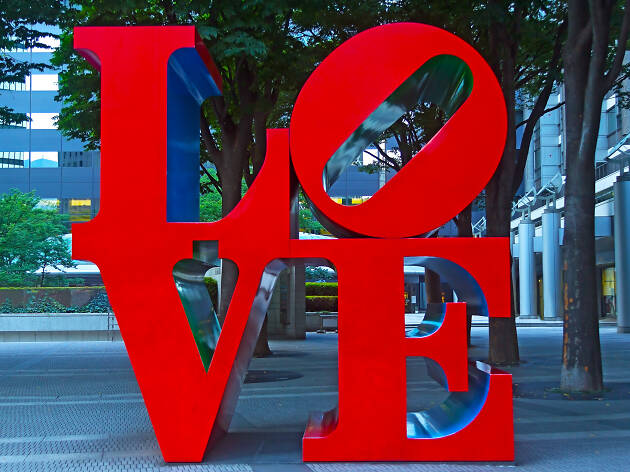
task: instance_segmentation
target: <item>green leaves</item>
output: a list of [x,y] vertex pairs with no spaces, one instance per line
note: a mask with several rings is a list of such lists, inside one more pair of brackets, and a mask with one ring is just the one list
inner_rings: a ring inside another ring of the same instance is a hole
[[320,234],[324,228],[314,216],[308,203],[301,191],[299,197],[299,229],[304,232]]
[[209,40],[213,40],[217,38],[219,34],[219,30],[217,27],[206,25],[197,25],[197,30],[202,39]]
[[0,197],[0,282],[9,283],[26,277],[37,270],[42,268],[41,282],[45,282],[45,269],[52,267],[58,269],[74,266],[70,254],[70,248],[62,236],[67,232],[64,223],[64,216],[55,211],[38,208],[39,198],[35,196],[34,192],[24,193],[15,190]]

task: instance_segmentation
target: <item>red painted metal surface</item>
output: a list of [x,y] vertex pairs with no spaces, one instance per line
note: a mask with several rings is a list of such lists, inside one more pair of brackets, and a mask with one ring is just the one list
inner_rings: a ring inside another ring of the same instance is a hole
[[[406,23],[386,25],[368,30],[351,38],[331,53],[312,74],[298,96],[291,119],[291,155],[298,179],[309,199],[335,225],[359,235],[390,238],[415,236],[440,226],[464,209],[482,190],[496,169],[504,148],[507,122],[503,94],[493,73],[481,56],[467,43],[446,31],[426,25]],[[469,67],[473,77],[472,93],[438,133],[411,161],[365,203],[354,206],[343,206],[329,198],[322,185],[322,175],[325,165],[340,146],[401,84],[430,59],[442,55],[451,55],[462,59]]]
[[[513,460],[511,376],[497,371],[486,371],[488,381],[478,411],[468,410],[468,420],[453,417],[462,429],[437,438],[411,438],[407,433],[405,357],[426,356],[441,364],[452,393],[469,390],[464,303],[449,304],[441,328],[427,337],[407,338],[404,331],[403,266],[405,256],[431,256],[451,260],[470,274],[484,294],[489,317],[510,317],[509,246],[508,239],[400,239],[439,225],[465,206],[485,184],[496,165],[505,135],[505,110],[496,81],[483,61],[467,44],[433,27],[406,24],[386,26],[364,33],[337,50],[318,68],[299,97],[291,127],[291,152],[297,175],[314,204],[333,221],[352,232],[381,237],[331,240],[299,240],[290,238],[290,210],[295,188],[291,178],[288,130],[269,130],[266,161],[251,189],[231,213],[217,223],[167,222],[167,63],[174,50],[194,47],[219,86],[216,70],[192,27],[76,28],[74,46],[101,70],[101,204],[99,214],[90,222],[74,226],[73,258],[94,261],[99,267],[165,461],[200,462],[208,445],[227,429],[279,269],[292,260],[327,261],[337,269],[339,284],[339,405],[336,411],[311,419],[303,440],[303,456],[306,461],[453,460]],[[395,179],[364,206],[343,208],[336,205],[321,191],[323,166],[332,149],[329,144],[347,136],[394,86],[431,56],[441,52],[460,56],[470,67],[475,81],[472,93],[434,141]],[[218,241],[219,257],[234,261],[239,267],[238,282],[208,370],[204,367],[173,279],[173,265],[193,256],[193,241]],[[365,67],[364,58],[383,57],[393,66],[386,82],[364,85],[359,68],[351,75],[361,83],[351,91],[345,77],[349,67]],[[330,68],[339,67],[340,83],[333,83]],[[343,112],[325,107],[338,100],[344,103]],[[408,218],[410,201],[416,218]]]

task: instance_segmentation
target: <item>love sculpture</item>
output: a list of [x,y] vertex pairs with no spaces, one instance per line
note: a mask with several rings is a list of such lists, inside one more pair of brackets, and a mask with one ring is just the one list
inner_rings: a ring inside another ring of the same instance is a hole
[[[472,47],[449,33],[427,25],[404,23],[376,27],[355,36],[333,51],[310,76],[296,101],[289,129],[268,130],[266,160],[250,190],[231,213],[216,223],[199,223],[199,110],[205,97],[221,94],[221,78],[194,27],[76,27],[75,48],[101,72],[101,202],[99,214],[89,223],[74,226],[73,258],[91,260],[98,264],[165,461],[200,462],[209,443],[227,431],[278,273],[293,261],[333,265],[337,270],[339,285],[339,403],[335,410],[311,416],[303,440],[304,461],[513,461],[512,376],[480,363],[467,363],[466,308],[493,317],[510,317],[509,248],[508,238],[417,238],[456,216],[483,189],[499,162],[506,138],[506,113],[502,92],[489,66]],[[418,102],[433,102],[452,117],[430,142],[382,188],[360,206],[343,206],[330,199],[325,190],[366,146]],[[405,260],[438,270],[465,303],[447,303],[435,327],[421,327],[406,335],[404,326],[403,265]],[[425,356],[430,371],[452,393],[440,407],[415,413],[406,412],[406,358],[410,356]],[[222,328],[218,323],[202,280],[207,269],[217,264],[218,258],[232,260],[238,267],[238,281]],[[300,240],[290,228],[298,181],[323,224],[342,239]],[[136,212],[131,188],[146,205]],[[382,73],[374,79],[375,62]]]

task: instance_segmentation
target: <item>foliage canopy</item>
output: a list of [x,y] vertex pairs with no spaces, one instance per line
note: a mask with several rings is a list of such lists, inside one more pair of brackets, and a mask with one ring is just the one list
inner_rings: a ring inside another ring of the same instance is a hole
[[74,267],[69,247],[63,236],[66,232],[65,217],[54,210],[39,208],[38,204],[40,200],[33,192],[23,193],[15,190],[7,194],[0,196],[0,285],[22,285],[26,282],[33,282],[35,270],[41,269],[39,280],[40,285],[44,285],[46,269],[53,267],[61,271],[64,267]]

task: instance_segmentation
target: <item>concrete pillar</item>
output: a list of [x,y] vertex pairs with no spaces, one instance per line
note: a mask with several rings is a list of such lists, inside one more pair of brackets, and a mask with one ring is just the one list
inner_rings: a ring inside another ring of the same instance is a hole
[[620,175],[614,185],[614,230],[616,297],[617,319],[618,333],[630,333],[630,176],[628,173]]
[[520,317],[525,318],[536,318],[535,281],[534,237],[535,231],[534,223],[528,218],[524,217],[518,227],[519,235],[519,280],[520,302]]
[[[294,261],[295,263],[289,268],[288,299],[288,303],[287,312],[289,320],[289,324],[286,329],[287,337],[291,339],[305,339],[306,318],[305,311],[305,264],[301,261]],[[292,238],[299,238],[299,207],[297,195],[293,200],[291,210],[291,217],[290,234]]]
[[514,247],[516,236],[516,231],[510,231],[510,259],[511,291],[512,295],[511,304],[511,310],[516,314],[519,310],[519,299],[518,301],[519,292],[516,285],[518,280],[517,271],[517,258],[514,252]]
[[555,209],[546,209],[542,216],[542,230],[543,250],[542,257],[544,310],[544,320],[562,319],[563,314],[562,303],[561,264],[561,257],[559,236],[560,224],[560,213]]
[[305,309],[305,266],[301,263],[295,263],[289,270],[289,288],[288,293],[289,297],[288,310],[289,325],[287,327],[287,337],[291,339],[305,339],[306,320]]

